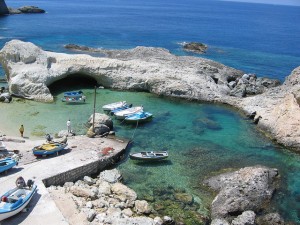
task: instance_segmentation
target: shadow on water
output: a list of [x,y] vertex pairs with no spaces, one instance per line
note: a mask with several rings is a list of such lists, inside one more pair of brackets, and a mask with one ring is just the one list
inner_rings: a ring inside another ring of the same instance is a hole
[[78,74],[73,74],[66,77],[53,83],[48,87],[50,91],[53,96],[56,96],[64,92],[70,91],[74,91],[84,89],[94,89],[95,86],[99,86],[96,80],[84,74],[76,73]]
[[165,166],[172,165],[172,161],[170,160],[166,160],[154,161],[150,162],[148,161],[144,161],[132,160],[133,164],[144,167],[156,167]]

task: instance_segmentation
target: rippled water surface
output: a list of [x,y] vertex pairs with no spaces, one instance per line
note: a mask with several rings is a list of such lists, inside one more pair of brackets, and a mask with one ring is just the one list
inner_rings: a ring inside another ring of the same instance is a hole
[[[124,100],[135,105],[143,105],[145,110],[155,114],[151,123],[127,125],[120,121],[114,120],[114,128],[119,136],[133,139],[133,143],[126,153],[147,150],[169,150],[169,159],[160,163],[138,163],[125,157],[118,167],[123,174],[125,183],[137,191],[139,197],[152,200],[156,207],[163,207],[158,204],[168,203],[173,193],[179,190],[194,196],[199,210],[205,213],[213,197],[201,184],[203,179],[223,170],[248,166],[261,165],[278,168],[281,176],[280,190],[276,192],[273,207],[285,216],[287,220],[299,221],[300,156],[275,145],[261,134],[251,122],[231,108],[219,105],[203,104],[162,98],[148,93],[123,92],[97,89],[96,111],[102,113],[102,105],[117,101]],[[68,105],[59,101],[62,96],[61,87],[56,87],[58,91],[54,93],[57,98],[56,102],[50,104],[27,101],[15,101],[11,104],[0,104],[1,116],[1,126],[7,127],[8,134],[17,135],[19,124],[25,124],[25,135],[32,139],[47,133],[53,134],[62,129],[66,129],[66,121],[70,118],[75,132],[84,134],[86,130],[85,123],[93,111],[93,89],[83,89],[88,98],[86,104]],[[9,121],[5,120],[6,116],[12,119]],[[174,209],[173,213],[179,213]]]

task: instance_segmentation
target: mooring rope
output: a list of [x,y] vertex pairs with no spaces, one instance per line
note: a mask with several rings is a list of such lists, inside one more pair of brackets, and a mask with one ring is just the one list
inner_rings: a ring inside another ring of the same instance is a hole
[[129,140],[132,141],[133,140],[135,133],[138,127],[138,121],[137,119],[137,123],[132,135],[131,139]]

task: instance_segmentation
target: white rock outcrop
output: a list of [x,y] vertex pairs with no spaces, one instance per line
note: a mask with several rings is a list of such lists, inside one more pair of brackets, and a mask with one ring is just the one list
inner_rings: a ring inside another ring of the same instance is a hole
[[242,72],[213,61],[196,57],[176,56],[169,53],[166,49],[145,47],[138,47],[131,50],[105,50],[106,57],[99,58],[84,54],[67,54],[45,51],[31,43],[14,40],[6,43],[0,52],[0,61],[5,71],[8,80],[9,90],[12,95],[42,101],[54,101],[48,87],[54,82],[78,74],[94,79],[100,85],[109,88],[152,92],[159,95],[212,102],[220,102],[234,106],[253,116],[259,128],[267,132],[276,141],[300,152],[300,67],[296,68],[286,80],[283,85],[277,86],[277,82],[273,82],[269,79],[257,79],[253,76],[246,75]]
[[[15,95],[41,101],[52,101],[53,97],[48,88],[52,83],[59,80],[75,74],[81,74],[92,78],[96,80],[98,84],[108,88],[114,88],[128,90],[134,90],[147,91],[162,95],[204,100],[208,101],[212,101],[222,96],[230,91],[226,79],[230,76],[240,76],[242,72],[215,62],[210,60],[193,57],[177,57],[169,53],[167,50],[141,47],[135,50],[141,52],[141,58],[136,58],[128,60],[124,60],[108,58],[98,58],[83,54],[78,54],[72,55],[45,51],[31,43],[15,40],[6,43],[0,53],[0,60],[6,73],[8,79],[10,92]],[[163,59],[156,59],[150,60],[146,57],[142,58],[149,51],[160,55]]]

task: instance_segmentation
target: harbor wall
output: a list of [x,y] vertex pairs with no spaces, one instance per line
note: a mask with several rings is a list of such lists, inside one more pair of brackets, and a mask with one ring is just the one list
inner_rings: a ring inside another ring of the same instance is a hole
[[69,170],[47,178],[43,180],[44,186],[48,187],[52,185],[58,186],[58,185],[62,186],[64,183],[69,182],[74,182],[78,180],[83,179],[84,176],[91,176],[91,175],[99,173],[104,170],[110,167],[114,166],[115,163],[119,161],[125,149],[124,150],[113,156],[102,158],[98,160],[76,168]]

